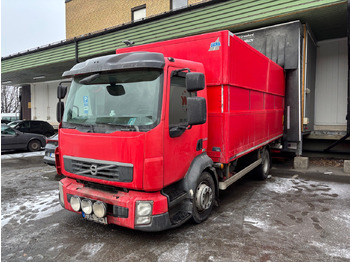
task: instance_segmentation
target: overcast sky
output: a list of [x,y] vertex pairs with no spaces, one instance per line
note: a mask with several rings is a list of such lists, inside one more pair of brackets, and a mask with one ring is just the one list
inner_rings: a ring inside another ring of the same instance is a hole
[[1,57],[5,56],[52,43],[65,39],[65,0],[1,0]]

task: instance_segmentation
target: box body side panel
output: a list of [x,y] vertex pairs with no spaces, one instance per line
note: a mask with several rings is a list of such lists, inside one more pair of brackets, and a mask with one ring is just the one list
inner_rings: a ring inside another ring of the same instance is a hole
[[[224,59],[227,64],[224,68],[224,72],[223,79],[228,79],[228,84],[222,83],[221,88],[208,86],[209,120],[209,141],[208,154],[216,162],[227,163],[245,154],[282,136],[283,134],[283,122],[285,87],[284,72],[282,68],[235,36],[230,36],[227,56],[225,55]],[[222,97],[220,106],[219,108],[218,98]],[[215,97],[215,101],[211,100]]]
[[163,53],[165,57],[188,60],[202,63],[205,69],[208,98],[208,155],[216,162],[227,163],[242,155],[283,135],[283,119],[285,88],[283,69],[271,60],[228,31],[211,33],[144,45],[120,49],[115,52],[120,53],[141,51],[158,52]]

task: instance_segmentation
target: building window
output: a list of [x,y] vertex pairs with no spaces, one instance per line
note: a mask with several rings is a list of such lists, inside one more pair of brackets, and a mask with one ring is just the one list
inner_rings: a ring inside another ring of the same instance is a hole
[[138,6],[131,9],[132,16],[132,20],[133,22],[141,20],[146,18],[146,4],[143,5],[139,6]]
[[171,10],[173,10],[183,8],[188,6],[188,0],[170,0]]

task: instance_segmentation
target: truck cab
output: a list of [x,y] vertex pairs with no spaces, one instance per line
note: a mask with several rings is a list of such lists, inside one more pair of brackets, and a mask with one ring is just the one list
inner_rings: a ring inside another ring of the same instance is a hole
[[[189,171],[199,165],[203,171],[213,163],[206,155],[208,136],[206,94],[203,64],[164,56],[160,53],[141,52],[125,53],[91,59],[77,65],[62,75],[73,78],[59,130],[59,146],[56,152],[56,165],[59,173],[66,177],[60,181],[60,202],[64,208],[81,214],[84,218],[105,224],[110,223],[137,229],[157,231],[179,225],[191,218],[193,198],[188,192],[196,191],[198,177],[190,177],[195,182],[187,183],[187,187],[191,187],[192,191],[187,190],[183,184],[183,179]],[[206,191],[201,190],[202,211],[213,208],[215,189],[205,187]],[[186,208],[175,208],[175,212],[170,212],[169,207],[175,207],[179,204],[185,204]],[[211,183],[215,180],[213,175]]]

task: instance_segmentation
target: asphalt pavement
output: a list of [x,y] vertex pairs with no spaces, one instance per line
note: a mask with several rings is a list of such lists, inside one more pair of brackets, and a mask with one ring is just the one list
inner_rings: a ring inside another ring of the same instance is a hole
[[265,181],[257,181],[248,176],[243,178],[224,191],[220,192],[220,206],[215,207],[209,219],[201,224],[196,225],[189,222],[178,228],[162,232],[150,233],[136,231],[112,225],[106,226],[87,221],[76,214],[62,209],[58,202],[58,182],[60,178],[53,168],[42,163],[42,156],[12,157],[4,159],[2,154],[1,173],[1,255],[3,261],[227,261],[350,261],[350,176],[329,174],[330,167],[321,167],[317,170],[305,171],[292,170],[289,159],[277,161],[271,171],[271,178]]

